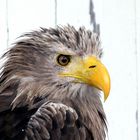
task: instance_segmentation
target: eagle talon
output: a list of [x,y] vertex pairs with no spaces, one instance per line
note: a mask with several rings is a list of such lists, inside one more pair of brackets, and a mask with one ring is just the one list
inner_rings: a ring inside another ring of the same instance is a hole
[[[30,127],[35,128],[39,132],[43,129],[45,130],[49,139],[50,135],[48,132],[51,130],[49,129],[55,129],[59,128],[62,129],[67,126],[74,126],[75,123],[78,118],[78,116],[75,110],[72,108],[61,103],[57,103],[49,102],[50,103],[46,102],[48,103],[44,103],[30,119],[28,123],[28,129],[25,131],[29,131],[29,129]],[[42,128],[42,123],[46,127]],[[34,133],[33,131],[28,134]],[[33,122],[37,121],[36,122],[36,123]],[[44,117],[45,116],[47,117]]]
[[[47,104],[47,106],[52,107],[53,107],[54,110],[58,110],[63,114],[65,115],[62,115],[66,117],[66,113],[68,112],[73,115],[73,116],[75,119],[76,121],[78,118],[78,116],[75,110],[72,108],[61,103],[55,103],[51,102]],[[60,111],[64,110],[63,111],[63,112]]]

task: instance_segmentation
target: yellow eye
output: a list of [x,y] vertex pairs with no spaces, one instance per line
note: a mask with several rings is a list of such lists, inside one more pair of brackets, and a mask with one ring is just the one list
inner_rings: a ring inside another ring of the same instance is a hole
[[58,65],[59,63],[61,66],[65,66],[68,65],[69,61],[70,62],[71,57],[68,55],[66,55],[60,54],[57,58]]

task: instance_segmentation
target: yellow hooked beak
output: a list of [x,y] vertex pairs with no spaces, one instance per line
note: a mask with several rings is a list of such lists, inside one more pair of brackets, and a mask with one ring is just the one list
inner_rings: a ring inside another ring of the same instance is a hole
[[88,56],[83,59],[78,58],[73,62],[70,63],[67,67],[65,71],[59,74],[62,76],[72,77],[78,80],[78,82],[82,82],[88,84],[97,88],[98,89],[102,90],[104,93],[104,100],[106,100],[109,95],[110,89],[110,77],[108,72],[106,68],[101,62],[100,60],[93,56]]

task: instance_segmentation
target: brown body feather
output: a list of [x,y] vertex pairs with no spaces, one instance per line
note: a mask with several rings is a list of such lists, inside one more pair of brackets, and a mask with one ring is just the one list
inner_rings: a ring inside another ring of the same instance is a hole
[[[0,79],[0,140],[13,140],[17,139],[34,140],[105,140],[107,127],[106,126],[106,118],[103,109],[98,90],[90,86],[78,83],[73,83],[68,79],[59,79],[57,76],[57,72],[61,70],[53,61],[58,50],[62,52],[63,49],[69,50],[74,52],[78,55],[89,54],[93,54],[100,58],[102,51],[99,45],[99,39],[97,35],[81,27],[77,32],[73,27],[69,26],[68,27],[53,29],[43,29],[24,35],[4,56],[7,60],[3,66]],[[63,104],[67,107],[63,107],[59,104]],[[49,104],[54,103],[55,105]]]

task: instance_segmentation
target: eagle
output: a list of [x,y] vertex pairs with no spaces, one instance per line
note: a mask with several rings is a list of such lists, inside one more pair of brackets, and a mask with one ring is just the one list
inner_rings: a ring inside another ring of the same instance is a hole
[[20,36],[14,44],[6,52],[1,58],[4,62],[1,68],[0,79],[0,140],[105,140],[107,136],[107,121],[102,102],[101,94],[104,93],[104,99],[106,100],[110,91],[110,77],[108,71],[101,61],[101,57],[103,53],[100,41],[100,36],[92,31],[88,30],[84,27],[80,27],[77,29],[69,24],[65,26],[58,26],[54,28],[41,28],[37,30],[28,32]]

